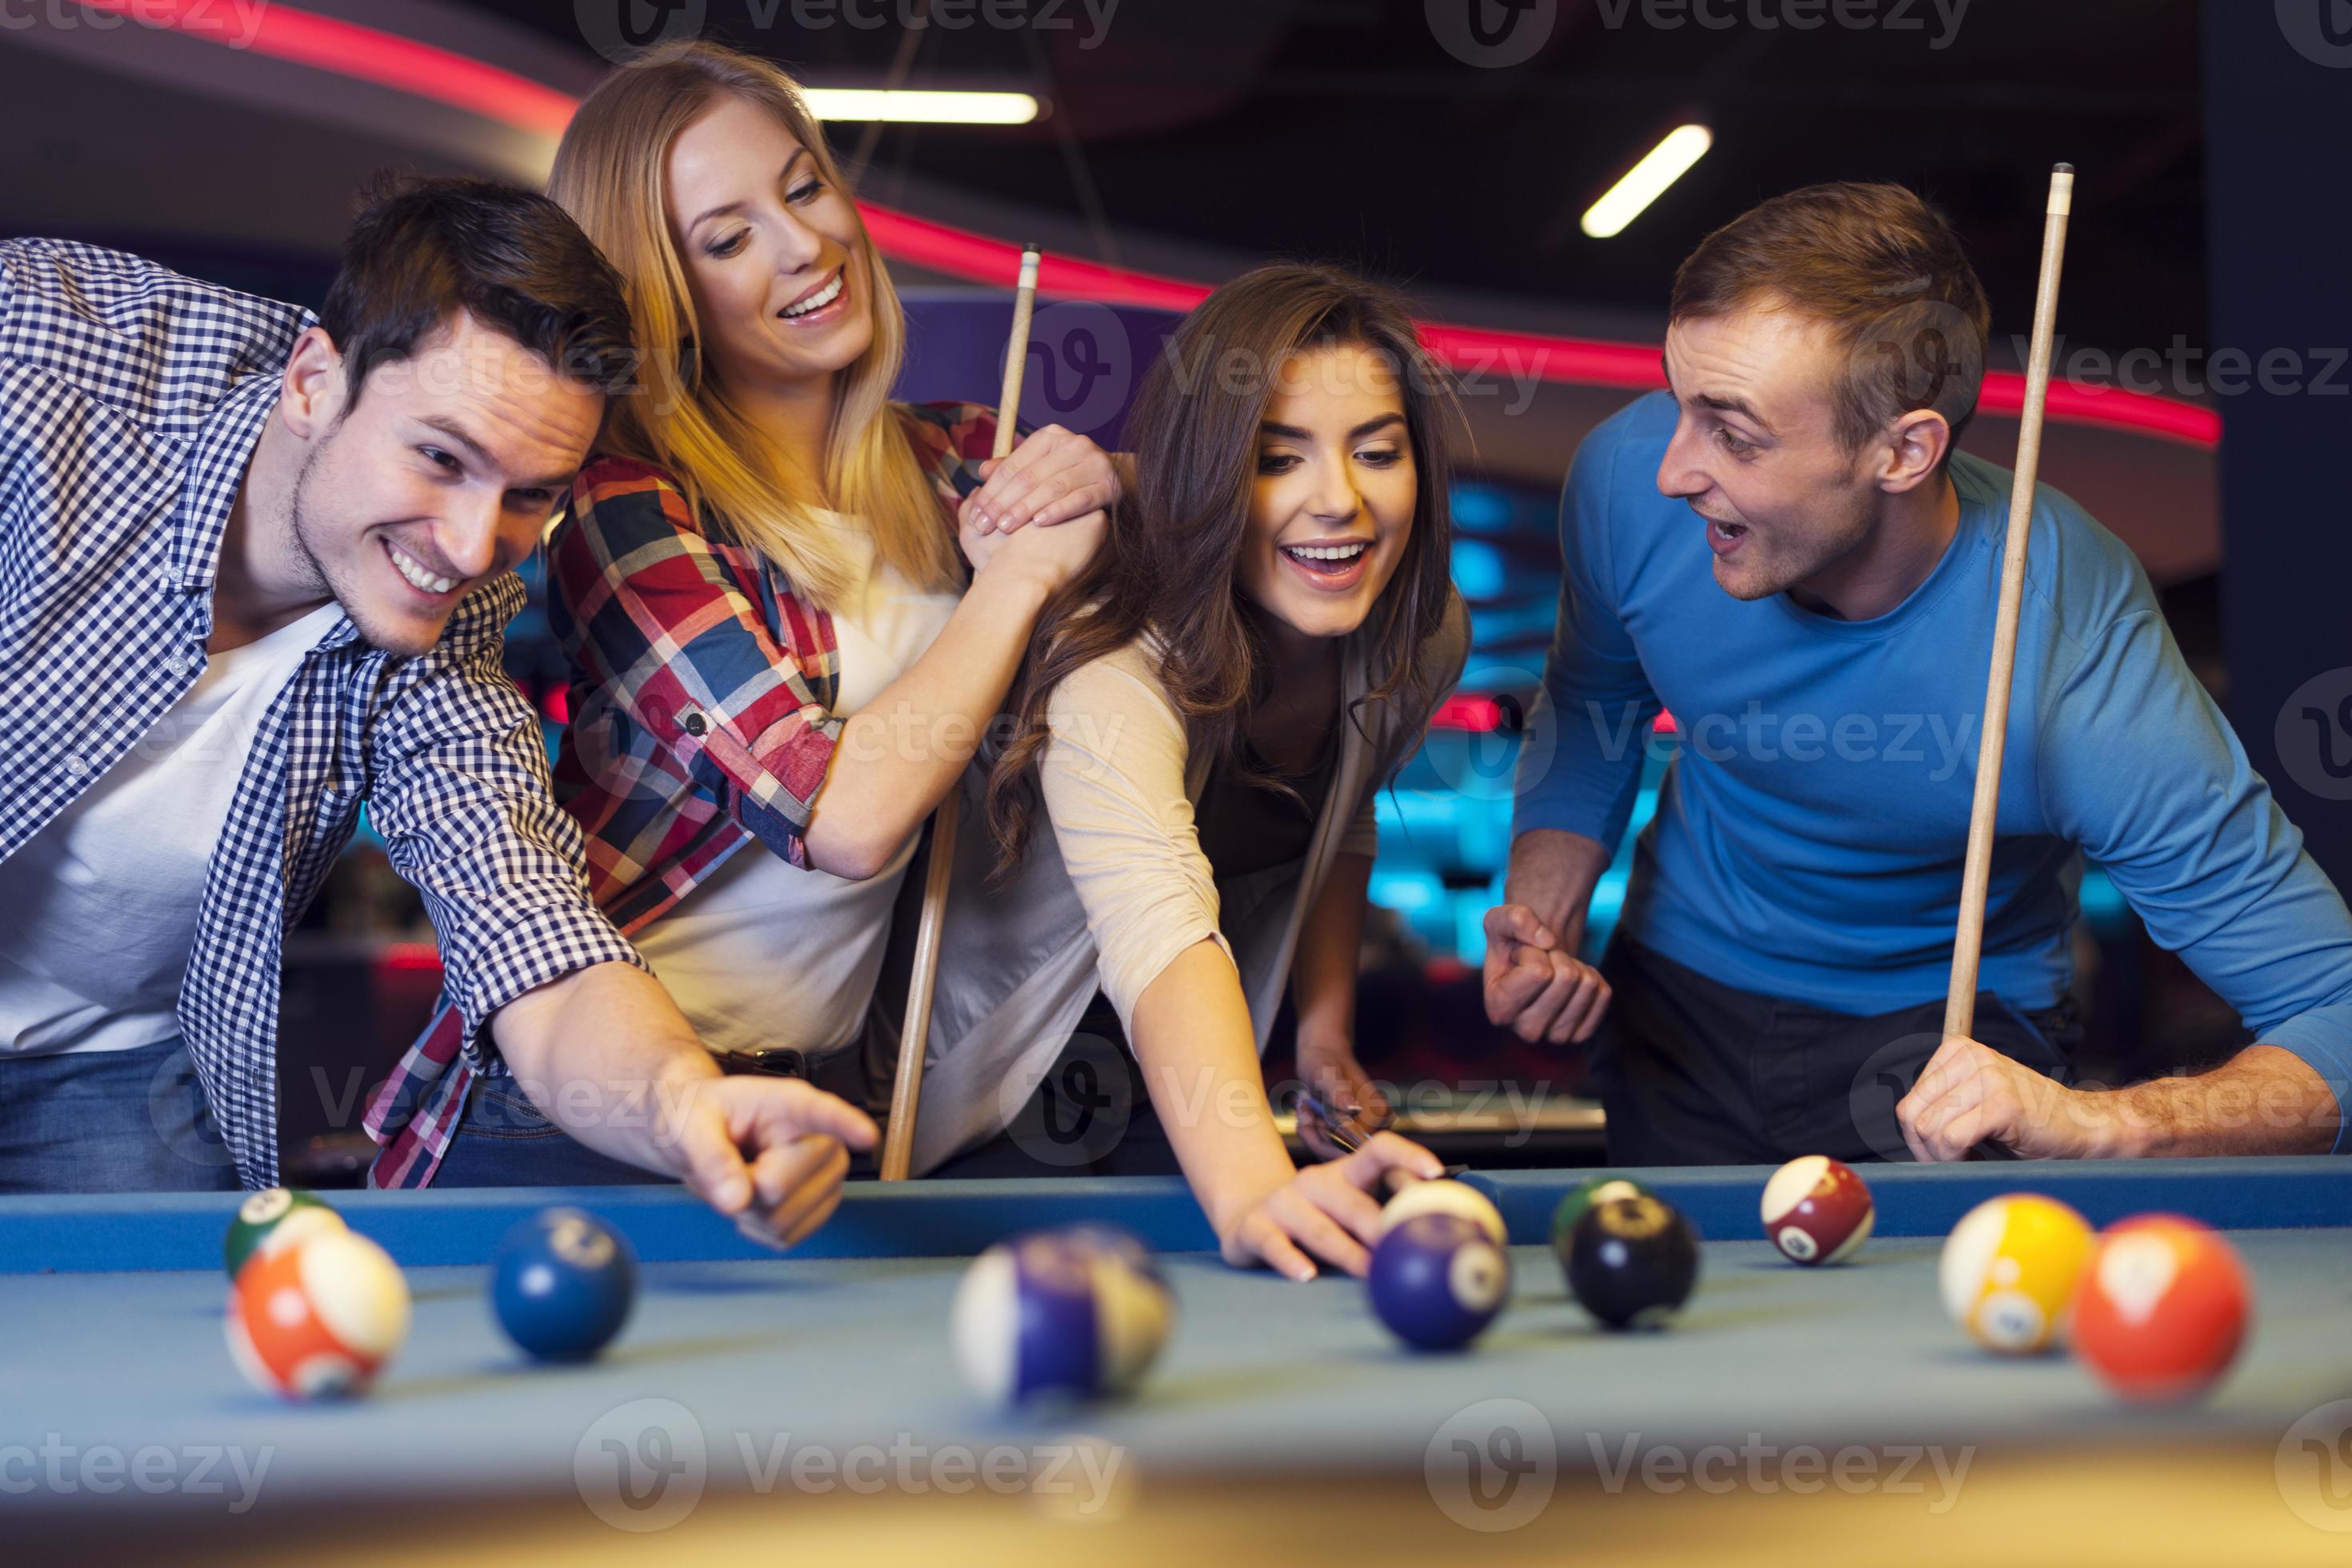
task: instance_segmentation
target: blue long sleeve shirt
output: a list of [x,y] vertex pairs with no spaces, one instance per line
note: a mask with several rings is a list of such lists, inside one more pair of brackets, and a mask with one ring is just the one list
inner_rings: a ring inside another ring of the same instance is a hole
[[[1671,397],[1654,393],[1596,427],[1575,456],[1560,505],[1563,580],[1558,627],[1520,767],[1514,831],[1561,828],[1614,846],[1623,835],[1640,780],[1643,749],[1661,704],[1675,716],[1681,741],[1637,856],[1619,929],[1648,948],[1738,988],[1859,1016],[1940,997],[1948,983],[2012,475],[1963,452],[1950,462],[1961,511],[1956,538],[1926,580],[1891,613],[1856,623],[1809,612],[1786,595],[1741,603],[1716,585],[1703,521],[1654,483],[1676,416]],[[2159,943],[2181,955],[2263,1041],[2295,1053],[2352,1102],[2352,918],[2175,646],[2142,568],[2126,547],[2065,496],[2044,486],[2035,494],[1979,982],[2021,1009],[2051,1006],[2072,980],[2071,939],[2084,856],[2098,861]]]

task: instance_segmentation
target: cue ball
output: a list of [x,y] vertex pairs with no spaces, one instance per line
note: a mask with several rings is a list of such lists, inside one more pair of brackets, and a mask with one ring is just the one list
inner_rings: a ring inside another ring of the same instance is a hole
[[2205,1394],[2231,1366],[2241,1348],[2252,1310],[2252,1286],[2241,1258],[2221,1235],[2193,1220],[2159,1214],[2122,1220],[2097,1237],[2077,1296],[2072,1338],[2075,1354],[2115,1392],[2131,1401],[2154,1404],[2185,1401]]
[[2004,1354],[2032,1354],[2052,1347],[2062,1334],[2093,1245],[2093,1229],[2082,1215],[2065,1204],[2037,1194],[2022,1194],[1992,1198],[1972,1209],[1952,1231],[1942,1250],[1938,1270],[1939,1290],[1949,1315],[1982,1347]]
[[1130,1392],[1141,1379],[1165,1343],[1174,1311],[1173,1298],[1139,1240],[1091,1226],[1076,1230],[1033,1233],[991,1247],[971,1264],[956,1290],[950,1331],[959,1367],[972,1390],[994,1404],[1014,1406],[1039,1400],[1083,1400]]
[[1381,1211],[1381,1235],[1409,1218],[1424,1214],[1448,1214],[1472,1222],[1498,1247],[1508,1246],[1507,1226],[1496,1206],[1480,1192],[1457,1180],[1442,1179],[1413,1181],[1387,1201]]
[[1688,1300],[1698,1273],[1700,1254],[1696,1232],[1680,1212],[1651,1194],[1639,1194],[1599,1202],[1580,1220],[1573,1234],[1567,1268],[1570,1289],[1590,1314],[1610,1328],[1650,1328],[1661,1325]]
[[533,1358],[551,1362],[577,1362],[593,1358],[616,1336],[631,1311],[636,1289],[635,1256],[625,1238],[589,1213],[572,1207],[548,1209],[513,1226],[504,1237],[494,1258],[489,1294],[496,1319],[515,1344]]
[[243,1200],[224,1239],[224,1262],[228,1278],[233,1281],[247,1261],[266,1247],[281,1247],[309,1236],[347,1228],[339,1214],[316,1195],[304,1190],[278,1187],[253,1193]]
[[1502,1309],[1510,1289],[1508,1256],[1477,1223],[1453,1214],[1424,1214],[1406,1218],[1386,1229],[1373,1250],[1367,1284],[1374,1312],[1390,1330],[1409,1345],[1426,1350],[1454,1350],[1466,1345],[1488,1326]]
[[1868,1188],[1849,1166],[1823,1155],[1808,1155],[1785,1163],[1770,1177],[1762,1194],[1761,1216],[1765,1234],[1783,1255],[1799,1264],[1811,1266],[1840,1263],[1860,1247],[1872,1232],[1875,1211]]
[[410,1295],[402,1271],[377,1244],[346,1230],[328,1230],[253,1256],[229,1291],[226,1332],[232,1356],[254,1385],[297,1401],[352,1396],[365,1391],[404,1341],[410,1321]]

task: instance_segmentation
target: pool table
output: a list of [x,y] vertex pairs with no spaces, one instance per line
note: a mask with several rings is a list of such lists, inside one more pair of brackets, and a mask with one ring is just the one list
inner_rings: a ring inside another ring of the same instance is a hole
[[[1473,1172],[1510,1225],[1516,1282],[1506,1315],[1467,1352],[1409,1353],[1372,1320],[1359,1282],[1334,1274],[1305,1286],[1223,1267],[1187,1193],[1172,1179],[854,1184],[832,1224],[790,1257],[761,1254],[677,1188],[336,1194],[346,1217],[404,1265],[416,1300],[411,1338],[372,1397],[342,1405],[289,1406],[243,1384],[224,1345],[219,1241],[235,1204],[219,1195],[0,1199],[0,1515],[15,1551],[245,1563],[507,1558],[581,1563],[656,1548],[666,1561],[763,1560],[778,1548],[883,1560],[1202,1562],[1203,1554],[1446,1562],[1478,1552],[1594,1561],[1728,1554],[1747,1563],[2168,1561],[2352,1562],[2352,1163],[2285,1160],[1869,1167],[1878,1234],[1847,1266],[1801,1269],[1759,1238],[1760,1167],[1629,1171],[1686,1212],[1706,1239],[1697,1294],[1669,1329],[1629,1335],[1597,1330],[1570,1299],[1544,1241],[1552,1205],[1585,1171]],[[2234,1372],[2200,1405],[2156,1410],[2120,1405],[2064,1354],[2016,1362],[1979,1352],[1941,1313],[1933,1279],[1941,1236],[1978,1200],[2016,1189],[2051,1193],[2099,1223],[2161,1208],[2226,1228],[2256,1279],[2256,1325]],[[1024,1228],[1085,1218],[1124,1224],[1160,1251],[1180,1306],[1169,1349],[1137,1396],[1120,1404],[1024,1414],[986,1408],[960,1384],[948,1343],[949,1300],[964,1263],[990,1242]],[[527,1365],[502,1340],[485,1304],[485,1259],[515,1219],[554,1202],[583,1205],[627,1233],[646,1264],[635,1315],[600,1362],[571,1369]]]

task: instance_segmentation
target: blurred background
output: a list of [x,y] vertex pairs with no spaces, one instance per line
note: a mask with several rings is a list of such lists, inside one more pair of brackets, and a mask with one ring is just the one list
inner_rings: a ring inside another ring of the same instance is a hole
[[[2341,747],[2352,752],[2341,481],[2315,478],[2351,434],[2345,291],[2318,270],[2346,252],[2340,185],[2315,192],[2276,140],[2249,133],[2252,107],[2297,93],[2337,143],[2352,96],[2352,8],[2328,0],[18,0],[0,11],[0,235],[51,234],[142,252],[194,275],[314,307],[325,290],[354,187],[383,165],[541,182],[572,101],[634,47],[698,34],[772,55],[813,89],[913,321],[905,396],[994,400],[1018,241],[1037,238],[1048,255],[1023,416],[1117,440],[1128,403],[1171,322],[1209,288],[1267,257],[1333,259],[1401,284],[1419,301],[1432,344],[1460,374],[1472,443],[1457,496],[1454,575],[1476,622],[1469,678],[1388,797],[1360,1017],[1366,1065],[1492,1161],[1574,1159],[1599,1147],[1576,1054],[1530,1050],[1485,1023],[1475,973],[1507,849],[1512,765],[1555,612],[1557,488],[1589,427],[1660,380],[1656,355],[1671,271],[1700,237],[1763,196],[1823,179],[1895,179],[1936,201],[1968,243],[1995,306],[1994,378],[1968,447],[2009,462],[2049,163],[2065,158],[2081,171],[2042,479],[2072,494],[2139,552],[2189,658],[2339,885],[2352,879],[2352,764],[2339,765],[2329,679],[2344,676]],[[429,1011],[440,973],[419,903],[363,836],[289,951],[283,1047],[290,1142],[339,1128]],[[2098,1077],[2213,1059],[2243,1038],[2230,1010],[2158,949],[2095,866],[2084,879],[2080,981]],[[565,673],[534,601],[509,635],[512,675],[558,733]],[[1670,716],[1653,738],[1638,832],[1676,742]],[[1593,909],[1595,952],[1622,895],[1623,855]]]

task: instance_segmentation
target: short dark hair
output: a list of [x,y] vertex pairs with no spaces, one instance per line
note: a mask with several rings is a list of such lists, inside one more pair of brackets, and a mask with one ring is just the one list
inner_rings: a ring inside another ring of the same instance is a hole
[[344,361],[349,391],[344,412],[356,407],[369,374],[380,364],[403,361],[459,310],[512,340],[563,375],[612,395],[633,384],[636,359],[624,286],[618,274],[562,208],[544,195],[486,179],[378,175],[361,194],[337,274],[320,308],[320,321]]
[[1674,321],[1725,316],[1751,309],[1784,309],[1826,324],[1846,358],[1835,393],[1838,437],[1852,452],[1901,415],[1925,408],[1944,415],[1957,439],[1973,416],[1980,390],[1991,314],[1986,297],[1956,233],[1925,200],[1899,184],[1840,183],[1810,186],[1768,200],[1707,237],[1681,266],[1674,283],[1669,317]]

